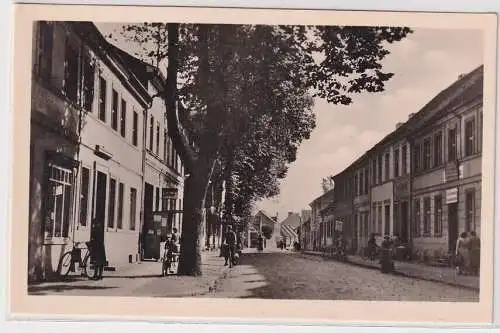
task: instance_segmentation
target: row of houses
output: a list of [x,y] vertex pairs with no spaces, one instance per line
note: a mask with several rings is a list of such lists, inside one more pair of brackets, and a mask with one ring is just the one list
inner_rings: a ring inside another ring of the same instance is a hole
[[[144,236],[170,232],[173,227],[181,228],[183,196],[184,169],[182,161],[169,137],[165,115],[165,103],[158,95],[165,86],[165,78],[158,69],[137,59],[107,42],[94,24],[90,22],[43,22],[34,23],[33,37],[31,105],[29,251],[28,280],[49,279],[56,271],[62,254],[73,246],[74,242],[84,242],[90,239],[91,222],[97,219],[103,223],[107,256],[110,267],[139,260],[147,245]],[[163,218],[159,221],[153,217],[155,212],[163,212]]]
[[384,235],[397,236],[418,254],[443,255],[454,250],[457,238],[462,231],[480,231],[482,134],[483,76],[483,65],[467,74],[460,76],[457,81],[437,95],[416,114],[411,114],[405,123],[398,123],[395,129],[345,169],[333,177],[334,189],[328,189],[310,203],[312,214],[310,219],[304,220],[301,226],[301,242],[306,249],[318,250],[332,245],[337,234],[341,231],[347,241],[348,248],[353,252],[360,252],[366,245],[369,237],[373,232],[380,243]]

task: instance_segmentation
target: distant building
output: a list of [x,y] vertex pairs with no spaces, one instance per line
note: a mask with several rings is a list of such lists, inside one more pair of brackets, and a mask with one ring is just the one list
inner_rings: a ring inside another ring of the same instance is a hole
[[310,238],[311,239],[307,242],[308,246],[307,250],[319,250],[321,247],[323,236],[320,229],[323,221],[323,217],[320,212],[329,205],[333,203],[335,191],[332,189],[316,198],[309,204],[311,208]]
[[[265,240],[266,240],[265,245],[267,245],[268,241],[274,242],[274,238],[278,229],[277,224],[276,218],[272,217],[262,210],[259,210],[253,217],[249,226],[247,234],[247,247],[257,247],[259,234],[262,234]],[[270,238],[265,237],[266,235]]]

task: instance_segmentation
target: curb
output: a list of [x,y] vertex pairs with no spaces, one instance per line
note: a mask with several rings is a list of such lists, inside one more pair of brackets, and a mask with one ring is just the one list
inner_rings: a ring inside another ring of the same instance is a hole
[[[395,270],[392,274],[393,275],[409,278],[417,279],[418,280],[439,283],[450,286],[455,287],[459,287],[465,289],[479,292],[480,288],[475,287],[463,284],[446,281],[435,278],[424,277],[410,274]],[[351,261],[348,261],[344,264],[349,264],[355,266],[361,267],[374,270],[380,270],[380,267],[372,265]],[[312,253],[302,252],[302,254],[314,256],[319,256],[325,259],[335,260],[333,258],[319,254]]]

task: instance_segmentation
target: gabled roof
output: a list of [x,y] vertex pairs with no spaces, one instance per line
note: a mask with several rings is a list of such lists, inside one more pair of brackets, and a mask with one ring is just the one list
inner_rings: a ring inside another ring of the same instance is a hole
[[286,224],[294,228],[300,225],[301,221],[301,218],[299,214],[294,212],[291,212],[284,220],[279,223],[284,224]]

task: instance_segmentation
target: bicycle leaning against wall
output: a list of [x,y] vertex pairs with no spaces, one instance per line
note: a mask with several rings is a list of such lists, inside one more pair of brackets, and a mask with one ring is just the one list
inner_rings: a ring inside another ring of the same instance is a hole
[[82,244],[81,242],[73,242],[73,246],[72,249],[63,254],[59,262],[58,267],[58,275],[62,278],[66,278],[70,272],[76,272],[76,266],[78,263],[78,268],[81,272],[81,275],[90,279],[94,278],[96,273],[92,258],[90,254],[91,249],[90,242],[86,242]]

